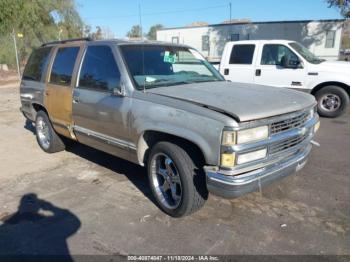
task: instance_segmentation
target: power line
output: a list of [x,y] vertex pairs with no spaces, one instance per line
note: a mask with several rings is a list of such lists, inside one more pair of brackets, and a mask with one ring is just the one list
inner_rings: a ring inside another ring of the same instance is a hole
[[[142,16],[150,16],[168,14],[172,14],[189,12],[202,11],[204,10],[215,9],[226,7],[227,9],[227,4],[223,5],[221,5],[211,6],[193,9],[187,9],[171,11],[167,11],[148,13],[143,13]],[[135,13],[135,14],[126,15],[114,16],[94,17],[84,17],[84,19],[94,20],[97,19],[116,19],[132,17],[137,17],[140,15]]]
[[158,12],[152,13],[146,13],[145,15],[149,16],[154,15],[169,14],[178,13],[191,12],[196,11],[200,11],[205,10],[218,8],[227,7],[227,5],[216,5],[218,6],[202,7],[204,8],[190,9],[185,10],[171,11]]

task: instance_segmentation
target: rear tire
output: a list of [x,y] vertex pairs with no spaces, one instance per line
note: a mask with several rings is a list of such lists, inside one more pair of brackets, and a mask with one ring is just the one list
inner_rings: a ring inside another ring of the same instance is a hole
[[349,102],[349,96],[346,91],[342,88],[338,86],[326,86],[317,92],[315,96],[317,100],[317,104],[318,112],[321,116],[325,117],[334,118],[339,116],[346,112]]
[[152,149],[148,161],[148,175],[151,189],[156,200],[160,208],[166,213],[173,217],[180,217],[188,215],[200,209],[204,204],[209,195],[206,186],[205,177],[202,166],[197,166],[190,155],[192,155],[190,150],[185,150],[178,145],[167,142],[158,142]]
[[60,137],[55,131],[53,128],[48,116],[47,115],[44,111],[39,111],[36,115],[35,126],[37,142],[42,149],[43,150],[48,153],[53,153],[57,152],[62,151],[65,149],[65,145]]

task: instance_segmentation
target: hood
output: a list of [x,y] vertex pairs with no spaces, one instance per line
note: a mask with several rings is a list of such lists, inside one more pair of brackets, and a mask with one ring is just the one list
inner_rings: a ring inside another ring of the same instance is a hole
[[310,69],[312,70],[324,72],[328,72],[345,73],[348,75],[350,71],[350,62],[340,61],[325,61],[319,64],[313,65],[312,64]]
[[149,93],[165,96],[197,104],[201,106],[207,107],[216,111],[223,112],[233,117],[240,122],[266,118],[296,111],[312,106],[315,102],[314,97],[308,94],[297,91],[260,85],[239,83],[223,82],[212,82],[189,84],[175,86],[161,87],[148,90]]

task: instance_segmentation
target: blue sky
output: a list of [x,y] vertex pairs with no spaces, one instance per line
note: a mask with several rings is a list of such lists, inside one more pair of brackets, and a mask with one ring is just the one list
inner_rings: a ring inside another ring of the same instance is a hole
[[177,0],[173,1],[159,0],[76,0],[79,12],[85,23],[90,24],[94,29],[97,25],[108,28],[119,38],[124,37],[127,31],[134,25],[139,23],[138,9],[141,5],[142,23],[144,31],[148,31],[149,27],[154,24],[160,23],[167,27],[175,27],[187,25],[195,21],[204,21],[211,24],[218,23],[229,19],[229,3],[232,3],[232,19],[247,18],[255,22],[262,21],[297,20],[322,19],[332,19],[341,18],[337,9],[329,8],[325,0],[222,0]]

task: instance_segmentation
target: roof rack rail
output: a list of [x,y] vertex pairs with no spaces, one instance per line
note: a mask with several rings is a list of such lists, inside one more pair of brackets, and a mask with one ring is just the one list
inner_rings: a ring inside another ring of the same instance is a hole
[[62,44],[70,42],[81,41],[92,41],[93,39],[89,37],[85,37],[87,38],[80,38],[68,39],[57,41],[55,41],[44,43],[40,46],[42,47],[53,44]]

